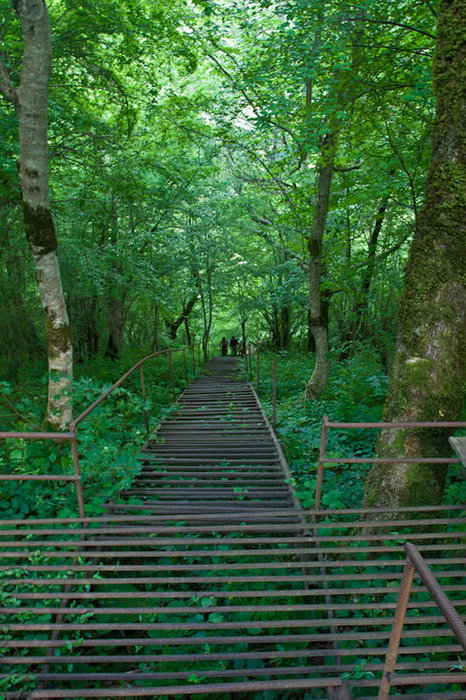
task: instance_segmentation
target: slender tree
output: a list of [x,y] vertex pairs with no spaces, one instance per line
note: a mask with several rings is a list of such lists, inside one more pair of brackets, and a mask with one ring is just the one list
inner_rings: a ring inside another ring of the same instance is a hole
[[[425,198],[417,219],[415,233],[406,269],[404,289],[399,312],[399,329],[385,410],[385,421],[442,421],[460,419],[463,406],[463,389],[466,376],[466,275],[464,263],[466,244],[466,105],[465,93],[466,75],[466,0],[442,0],[439,8],[438,31],[434,61],[434,83],[436,102],[432,159],[425,187]],[[371,469],[366,486],[366,502],[370,505],[399,505],[425,503],[438,503],[444,486],[445,470],[439,467],[405,463],[401,460],[397,464],[388,466],[377,464]],[[383,431],[378,441],[377,456],[448,456],[449,452],[445,430],[400,431],[390,428]]]
[[23,52],[20,85],[15,89],[5,68],[1,68],[0,91],[14,106],[18,115],[20,150],[18,165],[22,194],[25,232],[34,260],[41,301],[45,314],[48,351],[49,383],[46,422],[52,429],[65,430],[71,419],[71,405],[72,349],[69,322],[63,292],[57,254],[57,240],[49,203],[49,172],[47,142],[47,118],[48,92],[52,61],[52,48],[49,15],[44,0],[14,0],[14,7],[21,24],[23,40]]

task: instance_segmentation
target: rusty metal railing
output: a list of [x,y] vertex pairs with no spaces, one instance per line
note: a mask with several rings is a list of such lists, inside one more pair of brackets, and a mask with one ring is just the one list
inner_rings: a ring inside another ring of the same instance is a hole
[[261,383],[261,355],[259,346],[249,341],[246,354],[246,367],[250,377],[251,382],[252,381],[253,369],[253,355],[257,356],[256,357],[256,393],[258,397],[260,397]]
[[438,582],[416,546],[410,542],[406,542],[405,549],[407,556],[403,571],[401,585],[393,623],[378,696],[378,700],[388,700],[390,691],[394,678],[394,672],[410,595],[415,573],[417,573],[432,596],[439,609],[462,647],[466,652],[466,627],[455,608]]
[[[196,350],[194,345],[180,348],[162,350],[150,354],[144,357],[119,378],[111,387],[104,392],[87,408],[72,421],[68,432],[36,432],[0,431],[0,440],[12,439],[31,440],[50,440],[70,443],[74,473],[69,475],[45,474],[0,474],[0,481],[54,481],[75,482],[78,506],[80,518],[85,516],[84,499],[79,459],[77,429],[78,425],[94,411],[100,404],[104,402],[113,391],[125,382],[127,378],[139,369],[142,396],[144,403],[146,399],[146,392],[144,372],[144,366],[146,362],[157,356],[168,354],[171,390],[173,401],[176,401],[175,378],[172,355],[179,352],[183,352],[183,361],[185,380],[188,376],[188,365],[186,353],[191,349],[192,355],[193,372],[195,372],[196,364]],[[149,414],[144,408],[144,419],[146,430],[149,434]],[[200,361],[200,351],[198,356]]]
[[328,430],[332,428],[341,429],[371,429],[394,428],[448,428],[453,429],[466,428],[466,421],[448,422],[347,422],[335,422],[329,421],[328,417],[324,416],[322,422],[321,436],[317,472],[317,478],[314,507],[318,510],[321,506],[321,500],[324,468],[324,464],[355,464],[394,463],[398,462],[420,464],[458,464],[461,460],[457,457],[430,457],[426,458],[397,456],[398,457],[353,457],[355,458],[327,456],[326,451]]

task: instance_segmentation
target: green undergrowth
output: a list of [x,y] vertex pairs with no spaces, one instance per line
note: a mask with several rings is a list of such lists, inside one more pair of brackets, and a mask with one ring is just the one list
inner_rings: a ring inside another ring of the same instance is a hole
[[[121,490],[129,486],[140,466],[137,456],[140,447],[147,438],[144,416],[147,411],[150,430],[154,429],[163,416],[173,410],[173,394],[170,369],[167,357],[162,355],[145,364],[146,401],[142,398],[139,371],[135,372],[86,418],[78,425],[79,457],[83,486],[86,515],[97,515],[103,512],[103,504],[111,500],[117,500]],[[0,518],[49,517],[75,517],[78,512],[75,486],[68,482],[4,482],[0,484]],[[0,441],[0,473],[26,475],[37,474],[72,475],[74,470],[69,442],[35,441],[14,439]],[[45,408],[37,398],[47,395],[47,376],[37,379],[25,373],[21,385],[0,381],[1,430],[22,432],[41,431]],[[140,359],[141,354],[130,353],[122,359],[111,362],[102,358],[76,368],[73,390],[74,417],[78,416],[118,379],[125,372]],[[188,382],[194,377],[192,356],[187,357],[186,373],[182,353],[173,356],[175,395],[182,392]]]
[[[327,416],[331,422],[376,422],[381,420],[388,383],[388,376],[375,351],[369,347],[361,345],[346,359],[340,361],[341,347],[330,352],[330,374],[327,388],[318,401],[303,401],[304,389],[312,373],[314,364],[313,355],[294,354],[286,352],[261,354],[260,367],[260,400],[269,418],[273,421],[272,387],[273,361],[277,362],[277,384],[276,433],[284,449],[298,494],[305,508],[313,506],[323,417]],[[325,453],[330,462],[325,464],[322,505],[331,508],[360,507],[363,498],[365,478],[369,469],[368,464],[332,464],[331,458],[373,458],[378,429],[350,429],[332,428],[328,431]],[[461,470],[449,469],[444,499],[445,504],[466,503],[466,480]],[[251,377],[253,384],[257,387],[257,363],[253,360]]]
[[[304,390],[313,370],[313,355],[293,354],[282,352],[277,355],[265,354],[261,355],[261,401],[269,419],[273,419],[272,392],[272,371],[274,356],[277,362],[277,435],[284,449],[298,494],[305,508],[313,506],[323,416],[334,422],[380,422],[388,383],[387,375],[376,355],[371,349],[361,346],[358,351],[346,360],[338,360],[339,350],[331,352],[330,363],[331,369],[327,389],[318,401],[304,401]],[[365,476],[368,470],[367,465],[325,464],[322,504],[330,508],[357,507],[361,504]],[[373,457],[377,431],[373,429],[329,429],[327,437],[326,452],[327,458],[360,457]],[[252,381],[256,380],[256,368]]]

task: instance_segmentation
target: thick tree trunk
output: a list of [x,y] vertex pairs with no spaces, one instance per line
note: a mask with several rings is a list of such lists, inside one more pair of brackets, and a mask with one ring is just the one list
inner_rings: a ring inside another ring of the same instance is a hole
[[72,347],[69,322],[62,287],[57,255],[57,241],[49,204],[49,177],[47,139],[47,115],[48,93],[52,56],[50,23],[46,6],[43,0],[15,0],[14,6],[21,23],[24,45],[20,85],[15,92],[3,73],[1,93],[13,102],[17,109],[19,124],[20,156],[18,164],[23,200],[25,231],[34,258],[41,302],[45,312],[49,375],[48,400],[46,422],[53,430],[66,430],[71,420]]
[[[466,365],[465,359],[466,337],[466,280],[464,260],[466,245],[466,105],[464,89],[466,82],[466,0],[443,0],[440,4],[436,50],[434,60],[434,83],[437,101],[432,160],[426,184],[425,199],[419,214],[405,275],[405,284],[399,314],[399,329],[385,412],[385,420],[424,421],[458,420],[461,416]],[[366,486],[366,503],[370,505],[438,504],[444,487],[445,469],[433,466],[404,464],[401,458],[395,466],[375,465],[369,474]],[[378,456],[449,456],[447,437],[442,430],[397,431],[389,429],[383,432],[378,440],[377,451]]]
[[323,263],[322,258],[322,246],[329,205],[331,183],[334,167],[334,161],[337,144],[337,132],[331,132],[326,137],[321,154],[322,162],[319,168],[316,209],[311,234],[308,240],[309,260],[309,324],[315,344],[316,354],[316,362],[313,373],[307,385],[304,396],[313,400],[318,399],[326,388],[329,373],[327,320],[322,301],[321,280]]

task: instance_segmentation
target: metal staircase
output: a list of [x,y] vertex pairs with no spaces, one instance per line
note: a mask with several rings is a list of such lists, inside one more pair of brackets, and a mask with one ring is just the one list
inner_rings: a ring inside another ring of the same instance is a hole
[[[405,558],[404,541],[414,541],[462,616],[466,613],[465,538],[466,514],[464,506],[399,510],[383,521],[376,510],[303,511],[293,491],[285,459],[251,386],[242,378],[236,358],[216,358],[182,395],[175,409],[159,426],[141,452],[141,471],[131,487],[98,518],[1,521],[0,580],[2,585],[0,697],[31,700],[38,698],[223,698],[259,700],[377,698]],[[413,698],[453,700],[466,697],[466,676],[457,659],[464,653],[422,583],[415,581],[411,593],[391,693]]]

